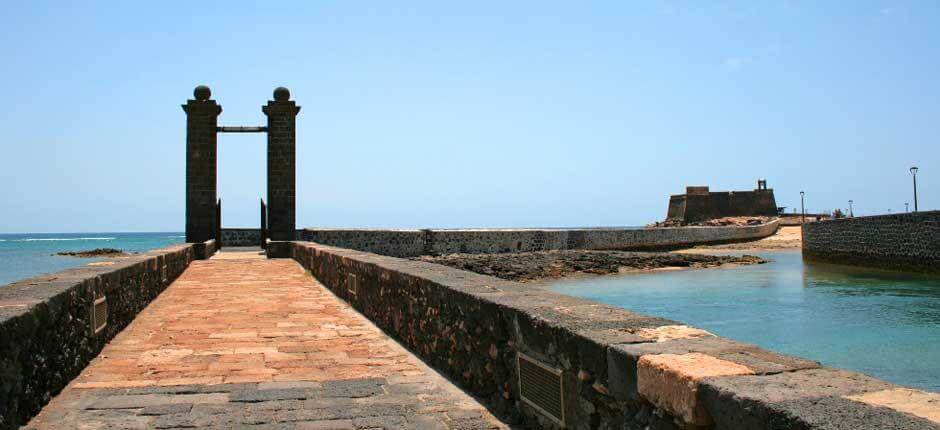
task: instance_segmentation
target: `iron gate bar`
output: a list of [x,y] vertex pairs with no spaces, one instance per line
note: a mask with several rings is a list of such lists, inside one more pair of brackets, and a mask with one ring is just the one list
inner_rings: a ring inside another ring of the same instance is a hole
[[264,126],[219,126],[216,131],[223,133],[254,133],[267,132],[268,128]]

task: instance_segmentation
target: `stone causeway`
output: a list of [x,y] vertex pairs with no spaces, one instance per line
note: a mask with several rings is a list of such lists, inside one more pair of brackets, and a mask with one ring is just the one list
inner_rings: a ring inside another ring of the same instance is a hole
[[195,262],[102,351],[75,380],[31,421],[27,428],[182,428],[201,427],[234,428],[360,429],[367,428],[406,429],[505,429],[483,406],[448,382],[327,290],[291,259],[267,259],[256,252],[223,252],[208,260]]

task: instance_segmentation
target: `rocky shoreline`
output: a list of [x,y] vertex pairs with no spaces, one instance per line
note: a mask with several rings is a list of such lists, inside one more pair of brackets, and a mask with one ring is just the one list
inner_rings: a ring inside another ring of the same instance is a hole
[[413,259],[438,264],[513,281],[530,282],[548,279],[554,279],[585,274],[596,275],[604,275],[636,271],[648,271],[673,268],[703,268],[714,267],[730,264],[761,264],[767,262],[759,257],[748,255],[739,256],[644,252],[573,250],[551,251],[493,254],[453,254],[441,256],[421,256]]
[[113,257],[129,255],[122,250],[111,248],[97,248],[97,249],[81,251],[74,251],[58,252],[54,255],[85,258],[104,257]]

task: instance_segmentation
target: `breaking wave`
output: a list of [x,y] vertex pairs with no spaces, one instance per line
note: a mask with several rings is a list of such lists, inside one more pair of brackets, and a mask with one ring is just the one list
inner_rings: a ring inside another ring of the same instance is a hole
[[83,237],[79,238],[28,238],[20,239],[4,240],[0,239],[0,241],[20,242],[43,241],[75,241],[98,240],[115,240],[115,237]]

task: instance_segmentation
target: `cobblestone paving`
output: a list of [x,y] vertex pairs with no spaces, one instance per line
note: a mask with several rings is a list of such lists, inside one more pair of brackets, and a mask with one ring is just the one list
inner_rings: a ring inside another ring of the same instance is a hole
[[193,262],[186,272],[114,339],[90,365],[29,424],[29,428],[222,428],[245,427],[319,429],[475,428],[506,428],[478,403],[438,375],[310,277],[293,260],[268,260],[254,253],[222,253],[212,260]]

